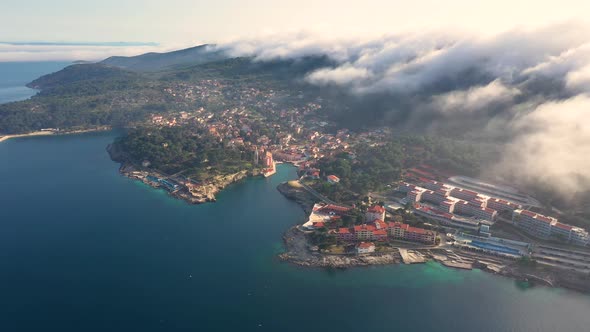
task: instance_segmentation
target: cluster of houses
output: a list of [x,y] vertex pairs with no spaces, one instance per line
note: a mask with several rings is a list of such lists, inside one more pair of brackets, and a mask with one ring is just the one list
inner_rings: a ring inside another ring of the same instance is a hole
[[436,241],[436,232],[408,225],[401,222],[385,222],[386,211],[381,205],[374,205],[369,207],[365,213],[365,223],[351,227],[330,227],[333,221],[340,219],[340,216],[350,212],[351,208],[334,205],[322,205],[316,204],[310,216],[310,220],[304,225],[309,229],[313,229],[328,228],[331,235],[335,236],[337,240],[342,242],[357,243],[357,253],[365,253],[374,251],[375,246],[374,242],[384,242],[390,240],[399,240],[425,244],[430,245],[434,245]]

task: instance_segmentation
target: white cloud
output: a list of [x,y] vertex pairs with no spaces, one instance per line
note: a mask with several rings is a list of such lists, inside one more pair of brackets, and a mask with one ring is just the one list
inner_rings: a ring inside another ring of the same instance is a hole
[[313,72],[306,76],[306,80],[311,83],[319,85],[334,84],[344,85],[352,83],[358,80],[362,80],[367,79],[370,75],[369,71],[365,68],[358,68],[348,64],[332,69],[321,69]]
[[567,87],[575,91],[581,92],[586,91],[586,92],[590,91],[590,57],[588,60],[589,64],[579,69],[574,70],[568,73],[566,77],[566,81]]
[[480,86],[472,87],[466,90],[453,91],[445,94],[438,95],[433,97],[434,107],[435,107],[446,113],[469,112],[474,112],[478,110],[494,104],[507,103],[512,101],[520,92],[517,88],[507,87],[498,80],[495,80],[484,86]]
[[503,160],[497,167],[506,175],[524,182],[540,182],[551,186],[569,196],[586,189],[590,179],[590,122],[586,121],[590,116],[590,97],[581,95],[564,101],[548,102],[539,106],[531,112],[517,119],[512,126],[513,132],[517,135],[516,139],[507,145]]
[[[248,55],[260,60],[294,58],[312,55],[326,55],[341,64],[337,67],[319,70],[313,77],[317,76],[316,84],[339,83],[335,77],[346,76],[340,81],[358,95],[379,92],[413,93],[445,81],[461,81],[464,75],[477,71],[482,75],[487,75],[486,83],[496,78],[508,85],[525,77],[547,73],[562,79],[573,71],[588,63],[589,40],[586,27],[575,24],[561,24],[537,30],[517,29],[492,36],[478,37],[467,34],[437,32],[433,33],[376,36],[372,38],[336,38],[322,37],[310,32],[266,36],[244,40],[235,40],[222,46],[234,55]],[[355,77],[354,81],[345,77]],[[574,81],[579,78],[574,75]]]
[[0,62],[52,61],[74,61],[78,60],[91,61],[97,61],[102,60],[108,57],[117,55],[122,56],[132,56],[150,52],[162,52],[169,51],[176,48],[170,45],[166,46],[105,46],[83,45],[49,45],[27,44],[20,44],[0,43]]

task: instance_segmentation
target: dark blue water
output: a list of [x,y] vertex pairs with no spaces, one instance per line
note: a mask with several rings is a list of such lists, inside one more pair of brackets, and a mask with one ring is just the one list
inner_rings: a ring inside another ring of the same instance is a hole
[[13,101],[23,100],[29,98],[37,93],[37,91],[26,87],[25,85],[35,79],[43,75],[57,71],[71,63],[67,62],[0,62],[0,104]]
[[280,166],[278,174],[269,179],[250,179],[229,188],[220,195],[217,204],[191,206],[118,174],[117,165],[109,160],[104,148],[114,137],[113,133],[16,139],[0,143],[0,331],[399,331],[587,331],[590,324],[590,297],[562,290],[539,287],[524,289],[511,280],[476,271],[467,272],[447,269],[437,264],[364,268],[336,271],[297,268],[276,260],[276,253],[280,252],[282,232],[305,217],[298,206],[282,197],[275,188],[278,183],[295,177],[295,170],[287,166]]
[[114,133],[14,139],[0,143],[0,331],[348,331],[588,331],[590,324],[590,297],[558,289],[523,287],[512,280],[476,271],[467,272],[448,269],[436,264],[363,268],[338,271],[299,268],[277,261],[276,256],[281,250],[281,235],[287,228],[305,218],[298,206],[282,197],[275,189],[278,183],[295,177],[295,171],[287,166],[279,166],[278,174],[269,179],[250,179],[230,187],[220,195],[217,204],[191,206],[117,174],[118,165],[109,160],[104,148],[116,137]]

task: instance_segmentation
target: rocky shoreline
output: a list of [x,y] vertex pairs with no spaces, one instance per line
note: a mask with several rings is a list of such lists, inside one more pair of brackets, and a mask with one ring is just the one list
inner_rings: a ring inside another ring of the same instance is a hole
[[260,175],[256,172],[245,170],[230,174],[216,176],[206,183],[198,184],[185,180],[174,180],[173,184],[179,186],[171,188],[167,186],[165,182],[156,181],[153,179],[168,179],[168,176],[155,170],[139,166],[129,161],[125,153],[119,150],[112,144],[107,147],[108,153],[113,161],[121,163],[119,170],[120,174],[133,179],[138,180],[154,188],[162,188],[167,190],[170,196],[183,200],[191,204],[201,204],[209,202],[215,202],[217,194],[229,185],[251,176],[255,176]]
[[277,186],[277,190],[286,197],[291,200],[295,201],[303,209],[306,214],[310,214],[314,205],[318,200],[308,194],[306,190],[301,187],[294,185],[294,182],[289,181],[282,183]]
[[[447,267],[467,270],[476,269],[517,280],[552,287],[560,287],[584,293],[590,293],[590,276],[575,272],[538,264],[534,266],[525,266],[515,261],[468,251],[445,248],[413,249],[397,248],[390,252],[358,255],[332,254],[321,252],[309,244],[306,233],[295,226],[286,231],[283,237],[285,252],[277,256],[283,261],[304,267],[336,268],[340,269],[373,265],[425,263],[431,261],[437,262]],[[286,197],[295,201],[308,213],[311,209],[313,199],[302,189],[283,183],[276,188]],[[402,255],[401,252],[411,251],[411,255]]]
[[279,255],[280,259],[300,266],[313,267],[342,268],[347,268],[357,266],[381,265],[401,263],[400,257],[394,253],[366,256],[332,255],[316,252],[312,252],[309,248],[305,234],[296,227],[293,227],[284,234],[283,238],[287,251]]

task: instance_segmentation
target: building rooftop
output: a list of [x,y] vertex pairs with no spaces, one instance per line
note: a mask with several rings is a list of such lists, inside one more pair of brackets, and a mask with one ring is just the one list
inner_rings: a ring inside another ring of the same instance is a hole
[[367,212],[376,213],[381,213],[385,212],[385,208],[379,205],[373,205],[367,209]]
[[370,242],[360,242],[357,247],[363,249],[368,249],[375,246],[374,243]]

